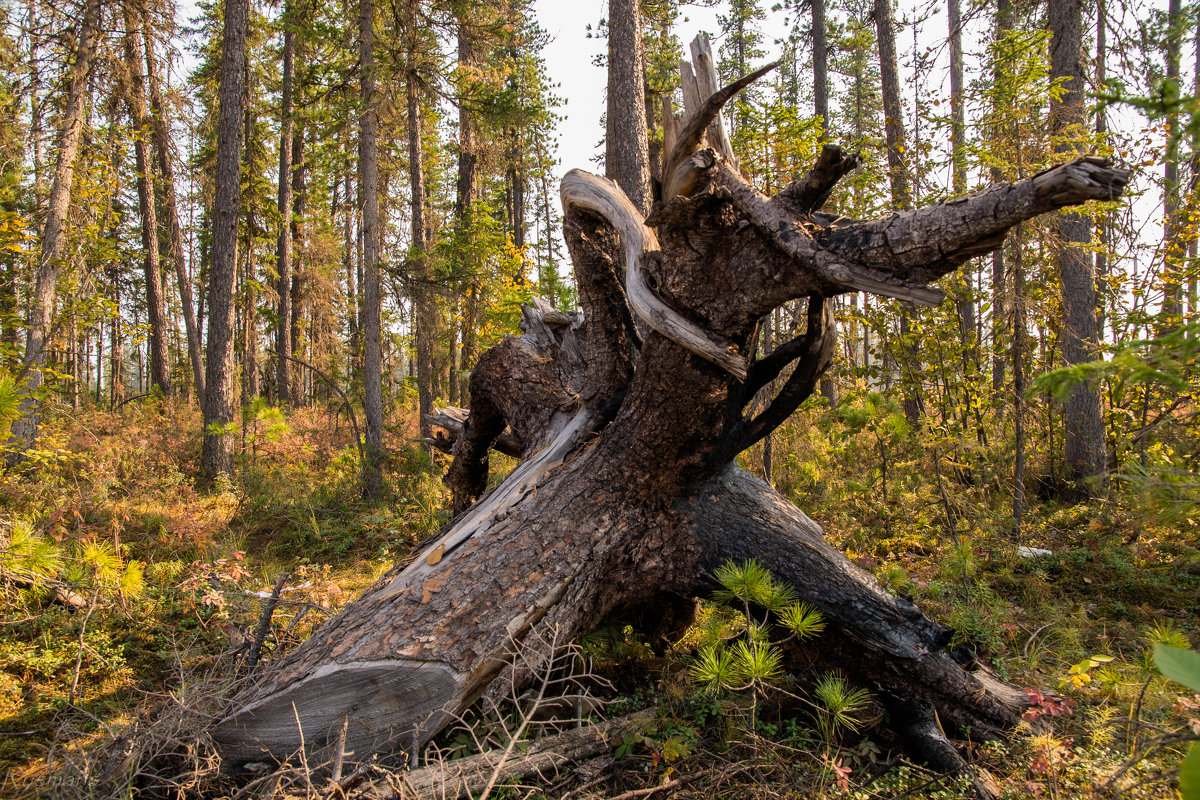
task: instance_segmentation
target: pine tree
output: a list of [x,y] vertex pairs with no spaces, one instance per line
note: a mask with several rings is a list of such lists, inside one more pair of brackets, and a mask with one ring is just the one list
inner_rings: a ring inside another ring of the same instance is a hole
[[208,337],[207,341],[204,416],[204,438],[201,459],[201,473],[209,481],[233,475],[233,459],[229,430],[234,418],[233,373],[234,338],[234,286],[237,268],[237,239],[241,200],[240,170],[244,127],[243,112],[245,83],[246,39],[249,16],[249,0],[225,0],[220,67],[219,106],[212,220],[211,266],[208,281]]

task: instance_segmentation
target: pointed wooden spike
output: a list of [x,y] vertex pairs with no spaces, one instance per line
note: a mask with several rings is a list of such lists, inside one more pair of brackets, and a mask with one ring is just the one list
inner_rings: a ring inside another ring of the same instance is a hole
[[[709,39],[706,34],[701,33],[692,41],[690,48],[692,53],[698,91],[701,102],[705,102],[718,91],[719,85]],[[737,168],[737,160],[733,153],[731,144],[725,131],[721,118],[718,114],[707,128],[708,143],[727,159]]]
[[[678,127],[679,123],[674,113],[671,96],[667,94],[662,97],[663,125],[664,142],[662,151],[664,160],[668,161],[677,141]],[[665,183],[668,176],[664,174],[663,178]]]
[[684,108],[681,120],[685,126],[697,114],[703,102],[700,97],[695,75],[691,63],[685,58],[680,58],[680,66],[681,86],[684,102]]

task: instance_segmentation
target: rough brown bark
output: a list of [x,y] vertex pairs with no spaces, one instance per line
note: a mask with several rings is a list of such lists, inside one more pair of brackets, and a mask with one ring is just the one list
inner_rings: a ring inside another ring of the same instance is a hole
[[234,285],[237,268],[237,233],[240,204],[240,169],[243,138],[243,103],[245,84],[246,35],[249,7],[248,0],[226,0],[225,6],[220,79],[216,166],[214,178],[213,230],[208,285],[208,316],[204,416],[204,436],[201,459],[201,474],[208,480],[233,474],[232,450],[228,428],[234,417],[233,377],[234,335]]
[[[1008,315],[1007,311],[1006,270],[1003,246],[993,250],[991,275],[992,291],[992,393],[997,395],[1004,390],[1007,361],[1004,344],[1006,335],[1005,330]],[[1010,32],[1012,24],[1008,0],[997,0],[995,38],[997,44]],[[993,56],[992,79],[999,86],[1003,75],[1003,64],[998,56]],[[1003,175],[998,167],[993,167],[991,173],[992,182],[999,182]],[[1002,138],[1004,131],[994,130],[991,135],[997,140]],[[998,115],[1002,113],[998,98],[992,112]]]
[[[429,238],[425,217],[425,182],[421,141],[422,113],[416,70],[411,69],[406,84],[408,131],[408,146],[410,181],[411,259],[410,269],[414,312],[418,399],[421,437],[427,437],[433,433],[426,417],[432,412],[434,390],[433,349],[435,318],[428,263]],[[415,58],[415,43],[410,50],[410,59]]]
[[885,134],[887,145],[887,156],[893,208],[900,210],[911,208],[912,198],[909,177],[905,162],[906,142],[899,85],[898,66],[895,38],[895,24],[890,0],[874,0],[873,14],[876,26],[879,54],[881,90],[885,120]]
[[[1178,137],[1179,120],[1176,112],[1169,110],[1166,115],[1167,131],[1167,143],[1164,161],[1164,186],[1163,203],[1164,225],[1164,262],[1162,275],[1163,295],[1160,328],[1166,330],[1179,326],[1182,313],[1182,259],[1184,255],[1181,238],[1179,160]],[[1180,50],[1183,28],[1181,0],[1168,0],[1165,62],[1166,80],[1172,82],[1182,91],[1179,85],[1180,69]],[[1068,69],[1073,66],[1078,69],[1078,62],[1066,65]],[[1067,35],[1075,35],[1073,26]],[[1071,25],[1078,26],[1072,19]]]
[[[456,231],[461,238],[470,235],[473,229],[472,208],[477,196],[478,137],[467,76],[474,70],[476,61],[475,45],[471,27],[464,15],[457,19],[457,36],[459,67],[464,73],[459,99],[459,142],[458,167],[454,213]],[[465,370],[474,366],[476,358],[476,304],[480,283],[480,277],[474,263],[464,264],[467,286],[462,298],[462,312],[460,367]],[[456,394],[465,399],[469,378],[451,375],[452,388],[458,386]]]
[[606,176],[616,181],[621,188],[643,215],[649,213],[652,200],[650,180],[647,127],[644,97],[644,81],[639,0],[612,0],[609,5],[607,120],[605,163]]
[[828,56],[825,0],[812,0],[813,75],[814,79],[814,110],[816,115],[821,118],[823,136],[827,138],[829,117],[828,104]]
[[282,406],[293,402],[288,358],[292,356],[291,329],[292,188],[293,112],[293,99],[295,36],[292,4],[286,3],[282,21],[284,28],[282,80],[281,92],[279,166],[277,204],[280,220],[280,227],[277,241],[276,264],[277,319],[276,326],[276,386],[278,401]]
[[142,37],[146,60],[152,119],[152,130],[155,156],[162,187],[162,206],[166,214],[165,226],[168,255],[175,273],[181,306],[184,314],[186,341],[196,394],[201,406],[205,399],[204,363],[201,352],[200,335],[191,280],[188,274],[181,221],[179,216],[174,165],[170,144],[169,120],[161,86],[162,78],[158,70],[151,36],[143,17]]
[[[811,0],[812,12],[814,114],[821,119],[822,138],[828,138],[829,117],[828,104],[828,54],[825,0]],[[821,393],[832,407],[837,404],[837,389],[832,378],[827,376],[821,380]]]
[[[895,28],[891,0],[874,0],[873,14],[876,26],[879,53],[881,93],[885,118],[885,131],[889,177],[893,210],[904,210],[912,207],[913,197],[905,155],[907,150],[899,85],[898,64],[895,40]],[[900,310],[900,342],[908,356],[902,368],[903,404],[906,418],[910,426],[915,427],[919,424],[922,408],[920,386],[911,373],[920,365],[919,348],[912,335],[912,304],[903,303]]]
[[[1081,213],[1069,212],[1058,215],[1058,229],[1061,246],[1057,259],[1063,307],[1062,354],[1067,366],[1093,361],[1097,355],[1097,344],[1094,262],[1087,251],[1091,241],[1090,219]],[[1067,140],[1059,145],[1058,152],[1069,157],[1080,149],[1068,139],[1084,135],[1087,123],[1080,62],[1082,43],[1082,12],[1080,0],[1062,0],[1050,4],[1049,13],[1051,31],[1051,80],[1062,81],[1063,93],[1050,101],[1051,132]],[[1069,394],[1064,411],[1066,469],[1075,494],[1080,495],[1096,490],[1107,467],[1107,462],[1099,386],[1089,381],[1076,386]]]
[[[294,403],[298,405],[311,400],[312,371],[306,368],[295,369],[298,365],[294,360],[303,355],[302,338],[305,315],[305,274],[302,268],[303,261],[296,256],[303,253],[306,246],[306,231],[304,223],[308,198],[307,170],[305,154],[305,132],[302,119],[296,119],[294,125],[292,140],[291,173],[291,188],[292,204],[290,218],[292,259],[290,286],[286,287],[290,295],[288,323],[290,330],[289,339],[293,370],[291,388]],[[302,58],[303,51],[298,42],[296,58]]]
[[[526,309],[522,337],[510,337],[483,356],[472,376],[471,408],[459,431],[448,479],[459,513],[445,531],[413,560],[398,566],[238,697],[213,732],[224,753],[236,761],[286,755],[305,741],[316,747],[346,731],[346,746],[358,751],[411,749],[430,737],[504,675],[525,679],[514,652],[542,647],[537,631],[552,631],[559,640],[581,634],[617,606],[642,604],[665,593],[689,596],[706,589],[711,568],[727,558],[755,557],[817,606],[831,625],[825,644],[888,702],[895,726],[925,758],[948,769],[963,763],[930,719],[972,729],[972,735],[998,734],[1015,724],[1022,697],[984,673],[965,670],[943,651],[949,633],[907,602],[895,599],[823,541],[818,527],[768,486],[731,467],[732,458],[783,421],[814,389],[834,350],[828,298],[846,289],[835,276],[879,269],[910,283],[932,280],[1000,240],[1005,229],[1041,211],[1120,191],[1128,176],[1097,162],[1080,162],[956,202],[873,222],[836,221],[820,213],[788,214],[786,200],[759,195],[714,151],[695,145],[707,167],[692,172],[690,192],[658,208],[646,229],[633,206],[609,181],[573,172],[564,181],[565,231],[579,282],[582,315],[567,315],[540,303]],[[639,332],[624,284],[641,270],[669,311],[696,322],[731,347],[747,353],[764,317],[786,301],[809,296],[807,330],[738,373],[735,366],[671,326]],[[499,441],[524,459],[500,485],[484,495],[487,450]],[[791,367],[793,372],[764,410],[747,417],[757,392]],[[931,261],[923,247],[936,246],[942,257]],[[680,169],[696,166],[690,159],[671,159]]]
[[379,259],[379,201],[377,151],[377,116],[374,93],[374,0],[359,0],[359,64],[361,104],[359,143],[359,198],[361,206],[361,223],[363,278],[363,305],[360,319],[364,346],[363,358],[365,437],[366,457],[363,467],[363,490],[366,497],[380,497],[384,490],[382,471],[383,448],[382,444],[383,424],[381,323],[381,277]]
[[156,196],[151,153],[151,121],[147,106],[140,34],[143,23],[131,0],[124,0],[122,7],[125,27],[123,46],[127,72],[126,101],[136,135],[134,141],[137,186],[143,255],[143,271],[150,331],[150,364],[151,382],[167,397],[171,389],[166,338],[167,326],[160,256]]
[[[964,70],[962,44],[962,26],[959,0],[947,0],[948,24],[948,36],[950,52],[952,152],[952,173],[953,190],[956,195],[965,194],[967,189],[966,136],[964,90]],[[976,364],[978,356],[975,338],[976,324],[976,309],[972,291],[972,269],[967,269],[956,286],[955,299],[960,331],[963,338],[963,360],[965,368],[970,369]]]

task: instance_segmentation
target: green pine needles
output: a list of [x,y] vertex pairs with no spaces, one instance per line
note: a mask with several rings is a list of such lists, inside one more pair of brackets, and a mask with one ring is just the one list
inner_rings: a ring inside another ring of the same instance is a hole
[[[730,639],[714,634],[713,639],[699,648],[689,670],[691,680],[710,696],[733,692],[749,694],[751,720],[753,724],[759,693],[778,683],[783,676],[783,653],[780,646],[787,641],[812,639],[822,633],[826,623],[819,612],[806,603],[799,601],[793,587],[777,582],[768,570],[753,560],[741,563],[725,562],[713,574],[720,587],[713,595],[713,599],[741,617],[739,631]],[[840,673],[829,673],[821,678],[813,688],[814,714],[818,729],[827,742],[833,742],[841,731],[857,732],[863,726],[860,716],[868,707],[870,696],[865,690],[851,687]]]
[[849,686],[841,674],[835,672],[826,674],[819,680],[814,688],[814,694],[819,702],[817,717],[818,728],[827,742],[832,742],[842,729],[853,733],[858,732],[863,725],[858,716],[867,709],[869,702],[869,695],[866,690]]
[[110,542],[94,539],[77,542],[65,548],[39,534],[27,520],[17,519],[10,524],[6,541],[0,536],[0,581],[18,589],[32,602],[47,594],[68,598],[78,597],[80,592],[93,595],[126,599],[140,597],[145,587],[144,562],[124,558]]
[[[798,601],[794,588],[776,581],[769,571],[752,559],[742,563],[726,562],[715,571],[714,577],[721,586],[712,596],[718,603],[741,612],[744,626],[735,643],[720,638],[701,647],[690,670],[692,680],[709,693],[753,690],[782,676],[782,654],[777,645],[792,638],[805,639],[815,637],[823,631],[825,623],[819,612],[807,604]],[[775,626],[789,632],[784,638],[771,641]],[[756,618],[756,608],[767,612],[763,618]]]

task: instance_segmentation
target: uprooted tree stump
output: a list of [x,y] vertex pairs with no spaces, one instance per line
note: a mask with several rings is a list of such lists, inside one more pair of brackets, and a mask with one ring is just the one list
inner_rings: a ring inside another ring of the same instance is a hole
[[[809,175],[768,199],[740,177],[731,153],[707,146],[718,110],[743,81],[668,123],[663,199],[645,221],[613,183],[576,170],[562,181],[565,236],[574,262],[582,311],[567,315],[540,303],[525,309],[524,336],[507,338],[482,356],[471,376],[470,414],[454,417],[454,460],[445,479],[453,491],[456,519],[408,565],[399,565],[238,696],[213,733],[227,760],[278,758],[341,736],[359,758],[373,751],[408,750],[427,741],[485,692],[540,626],[555,627],[561,637],[585,633],[616,607],[650,603],[665,594],[689,598],[708,591],[711,571],[724,560],[754,558],[821,611],[829,625],[813,649],[873,690],[889,710],[888,723],[918,755],[946,771],[964,766],[945,732],[970,728],[973,739],[1005,734],[1018,720],[1026,696],[972,664],[963,667],[945,650],[951,634],[908,601],[895,598],[825,542],[821,528],[770,487],[734,466],[734,458],[778,426],[808,397],[832,358],[836,331],[828,297],[858,290],[930,305],[942,298],[928,283],[1001,244],[1009,227],[1059,207],[1119,196],[1129,175],[1098,159],[1083,159],[961,199],[869,222],[838,218],[819,212],[835,184],[859,162],[828,145]],[[783,303],[807,297],[807,330],[760,359],[751,359],[760,322]],[[489,450],[498,445],[523,459],[499,486],[485,494]],[[767,385],[783,386],[763,411],[746,415],[756,395]]]

